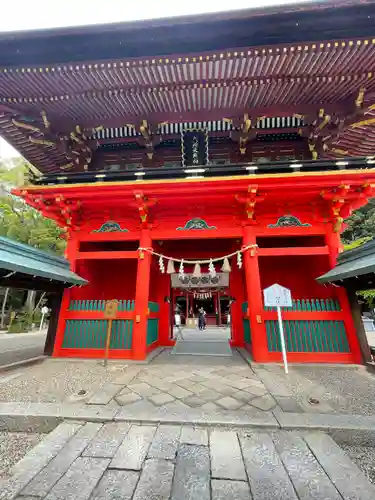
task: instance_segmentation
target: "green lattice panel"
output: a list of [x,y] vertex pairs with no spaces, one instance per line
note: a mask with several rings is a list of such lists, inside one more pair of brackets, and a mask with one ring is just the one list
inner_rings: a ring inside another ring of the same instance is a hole
[[[293,300],[292,303],[293,303],[292,307],[284,308],[282,309],[287,311],[308,312],[315,312],[336,311],[340,311],[341,309],[340,305],[338,300],[330,298],[328,299],[322,299],[314,298],[312,299],[301,299]],[[276,307],[265,307],[265,311],[276,311]]]
[[155,302],[148,302],[148,307],[150,311],[151,312],[155,312],[153,313],[159,312],[159,304]]
[[251,344],[251,332],[250,323],[248,319],[243,319],[244,337],[244,339],[245,343],[250,344]]
[[[103,311],[104,313],[106,300],[72,300],[69,306],[69,310],[74,311]],[[125,300],[121,299],[123,300],[119,300],[118,310],[122,312],[134,311],[134,300]]]
[[149,318],[147,324],[147,344],[148,346],[152,344],[158,340],[158,319],[156,318]]
[[134,311],[135,303],[135,301],[133,300],[120,300],[119,302],[118,311],[125,312]]
[[114,320],[112,323],[112,332],[111,336],[110,349],[132,349],[133,320]]
[[63,348],[104,348],[107,326],[107,320],[67,320],[66,322],[64,335]]
[[[323,320],[325,321],[301,321],[303,320],[293,321],[288,320],[283,321],[286,344],[288,352],[327,352],[348,353],[350,350],[343,321]],[[266,320],[266,329],[268,348],[270,352],[281,352],[278,322],[274,320]]]
[[[62,348],[92,348],[103,349],[105,346],[105,342],[107,327],[107,320],[67,320],[66,322],[63,345]],[[114,320],[112,324],[112,329],[110,347],[112,349],[131,349],[132,345],[132,338],[133,320]]]

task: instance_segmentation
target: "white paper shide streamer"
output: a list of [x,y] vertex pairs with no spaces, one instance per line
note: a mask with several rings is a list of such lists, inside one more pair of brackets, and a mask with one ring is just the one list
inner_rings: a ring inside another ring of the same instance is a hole
[[228,257],[224,257],[223,264],[221,268],[221,271],[224,272],[231,272],[231,265],[230,265]]
[[212,259],[210,259],[209,265],[208,267],[209,273],[211,277],[215,277],[216,275],[216,270]]
[[201,277],[201,267],[199,263],[196,263],[194,267],[193,276],[197,278]]
[[185,261],[181,260],[179,268],[179,276],[182,277],[184,276],[184,262]]
[[160,254],[159,261],[159,266],[160,272],[164,274],[165,272],[165,267],[163,258]]
[[151,248],[141,248],[137,249],[141,252],[148,252],[152,255],[159,257],[158,261],[160,272],[165,274],[165,259],[167,262],[167,274],[172,274],[176,273],[175,263],[179,264],[178,269],[178,273],[181,278],[185,275],[184,265],[194,266],[193,272],[193,276],[197,278],[201,277],[202,273],[202,265],[208,265],[208,272],[211,277],[215,277],[217,274],[215,263],[222,263],[221,267],[221,271],[225,273],[230,273],[232,269],[229,258],[236,257],[238,269],[241,269],[243,264],[242,259],[242,254],[250,249],[252,250],[252,256],[257,246],[255,243],[254,245],[243,246],[240,250],[234,251],[233,253],[220,257],[201,260],[188,260],[171,257],[156,252]]
[[240,270],[242,267],[242,254],[241,252],[237,252],[237,265]]
[[167,274],[174,274],[175,272],[175,270],[174,261],[170,259],[168,260],[167,269]]

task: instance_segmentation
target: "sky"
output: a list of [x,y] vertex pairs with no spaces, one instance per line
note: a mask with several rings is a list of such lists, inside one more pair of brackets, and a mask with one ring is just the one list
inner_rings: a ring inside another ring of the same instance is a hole
[[61,1],[53,0],[19,0],[12,2],[6,2],[1,6],[0,31],[6,31],[36,29],[113,22],[131,21],[135,20],[215,12],[229,10],[248,8],[265,7],[275,5],[296,3],[296,0],[194,0],[190,0],[183,2],[174,0],[146,0],[142,1],[136,0],[65,0]]
[[[146,0],[142,2],[138,0],[65,0],[61,1],[53,0],[20,0],[7,2],[1,6],[0,27],[0,32],[20,30],[43,29],[48,28],[117,22],[206,13],[247,8],[265,7],[274,5],[296,3],[295,0],[191,0],[183,2],[174,0],[151,0]],[[0,138],[0,156],[8,157],[18,154],[4,140]]]

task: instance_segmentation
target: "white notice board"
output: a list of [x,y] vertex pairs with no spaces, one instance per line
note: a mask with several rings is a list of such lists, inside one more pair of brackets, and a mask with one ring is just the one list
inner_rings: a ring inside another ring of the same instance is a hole
[[264,305],[267,307],[292,307],[292,302],[291,291],[288,289],[278,284],[275,284],[263,290],[264,296]]

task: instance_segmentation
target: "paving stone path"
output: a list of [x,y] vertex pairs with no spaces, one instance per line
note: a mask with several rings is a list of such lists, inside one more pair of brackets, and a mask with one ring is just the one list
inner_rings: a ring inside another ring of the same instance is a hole
[[302,407],[288,394],[275,398],[270,392],[261,379],[235,350],[231,358],[192,356],[174,356],[170,351],[166,350],[149,365],[137,366],[130,366],[122,375],[114,375],[112,382],[105,385],[87,401],[89,405],[127,406],[127,410],[136,410],[143,412],[154,407],[167,407],[173,403],[178,403],[180,409],[200,409],[211,412],[226,410],[252,412],[280,410],[294,412],[303,412]]
[[274,500],[366,500],[375,499],[375,489],[337,444],[326,434],[318,432],[301,435],[281,431],[265,433],[185,426],[163,425],[134,425],[126,423],[84,423],[64,422],[48,435],[14,467],[12,477],[0,485],[0,500],[34,500],[38,499],[57,500],[164,500]]

